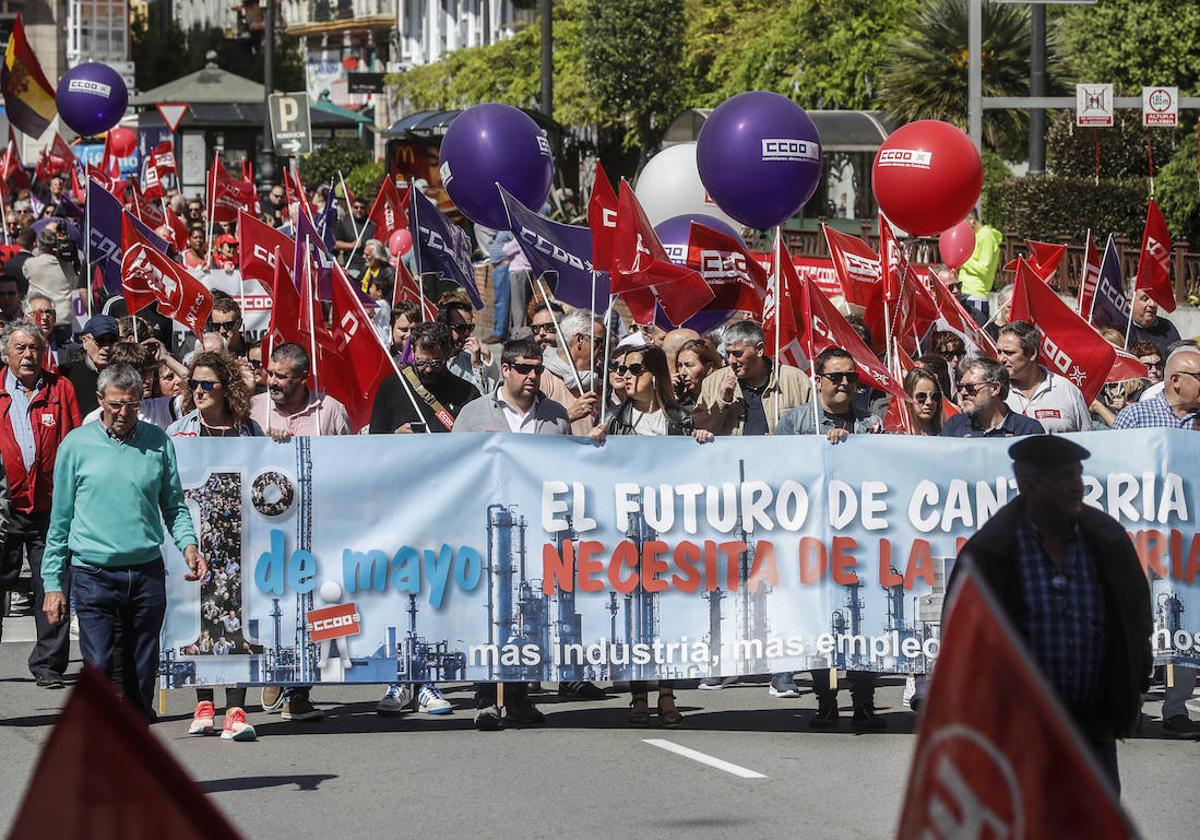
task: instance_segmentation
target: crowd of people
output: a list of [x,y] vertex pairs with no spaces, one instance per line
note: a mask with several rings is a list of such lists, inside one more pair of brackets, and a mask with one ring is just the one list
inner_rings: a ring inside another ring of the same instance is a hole
[[[5,222],[22,251],[7,261],[0,282],[0,349],[6,365],[0,387],[0,444],[5,466],[5,540],[0,585],[11,587],[23,562],[31,568],[38,638],[29,665],[40,687],[61,688],[68,643],[60,599],[86,571],[67,512],[59,510],[65,472],[55,465],[72,429],[100,423],[93,447],[155,429],[165,442],[172,438],[372,434],[519,433],[587,436],[599,447],[612,435],[689,436],[701,445],[725,435],[820,435],[837,445],[852,435],[885,433],[890,397],[866,382],[852,353],[836,346],[819,353],[808,371],[772,359],[761,323],[738,317],[711,334],[627,323],[514,288],[529,270],[510,235],[480,241],[493,284],[506,283],[505,313],[486,340],[475,310],[461,291],[440,294],[432,321],[415,302],[395,305],[382,331],[398,369],[379,386],[366,428],[355,428],[344,405],[310,387],[312,360],[304,346],[277,344],[264,359],[264,346],[246,332],[238,301],[218,292],[208,333],[180,342],[156,312],[130,317],[117,305],[87,319],[77,340],[70,332],[70,293],[79,286],[78,255],[65,220],[51,219],[36,236],[16,208]],[[911,434],[950,437],[1014,437],[1136,427],[1200,428],[1200,346],[1181,338],[1144,292],[1132,296],[1134,320],[1127,347],[1150,371],[1146,379],[1111,384],[1089,405],[1076,385],[1041,363],[1039,328],[1026,322],[991,324],[998,352],[993,359],[956,332],[941,328],[924,337],[916,365],[902,380],[909,401],[899,406]],[[190,522],[180,521],[173,491],[161,511],[204,592],[199,639],[181,651],[187,655],[225,655],[249,650],[236,610],[242,599],[238,511],[208,504],[198,543]],[[93,633],[84,658],[125,669],[118,683],[152,717],[147,690],[159,662],[153,616],[124,601],[108,607],[108,630]],[[356,200],[336,232],[336,249],[364,290],[381,302],[389,300],[394,276],[382,244],[373,239],[365,201]],[[477,686],[476,726],[485,731],[544,719],[524,684],[504,688],[503,709],[495,685]],[[1186,714],[1196,671],[1178,667],[1163,710],[1164,733],[1200,739],[1200,726]],[[437,686],[392,684],[379,702],[380,714],[394,714],[413,706],[432,715],[451,711]],[[209,263],[203,203],[174,195],[167,205],[193,224],[182,263],[200,273]],[[887,728],[874,706],[874,674],[851,672],[852,727],[865,732]],[[305,688],[264,689],[263,707],[293,721],[322,717]],[[810,726],[829,729],[839,724],[838,694],[825,671],[812,673],[820,706]],[[230,688],[222,734],[230,740],[253,740],[242,689]],[[205,735],[215,729],[213,691],[203,689],[188,732]],[[657,718],[665,726],[683,725],[670,682],[658,683]],[[265,195],[262,218],[287,230],[285,192],[276,186]],[[649,684],[632,684],[631,724],[650,724]],[[212,260],[220,266],[237,259],[237,228],[224,225]],[[793,673],[771,675],[770,695],[787,699],[800,695]],[[961,291],[981,325],[992,321],[978,287]],[[577,697],[604,696],[592,683],[565,683],[559,693]],[[310,199],[316,209],[334,197],[319,189]],[[869,330],[861,317],[849,321],[869,343]],[[700,687],[718,690],[730,680],[707,680]],[[909,700],[920,704],[919,684],[913,680]],[[1111,334],[1110,340],[1125,348],[1125,335]]]

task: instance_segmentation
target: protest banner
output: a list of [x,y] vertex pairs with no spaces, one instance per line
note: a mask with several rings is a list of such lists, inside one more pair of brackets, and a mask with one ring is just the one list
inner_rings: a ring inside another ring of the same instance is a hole
[[[513,435],[298,438],[283,446],[264,439],[177,440],[180,473],[212,572],[200,587],[170,574],[163,668],[168,684],[321,682],[316,645],[305,629],[308,611],[353,602],[361,632],[333,643],[352,664],[337,681],[645,679],[767,673],[832,666],[900,673],[928,671],[937,652],[944,585],[961,541],[1016,493],[1006,441],[857,436],[835,447],[821,437],[720,439],[703,447],[688,439],[616,438],[599,448],[584,440]],[[1200,539],[1195,532],[1196,489],[1190,476],[1200,452],[1200,438],[1180,431],[1138,430],[1078,438],[1094,455],[1085,465],[1085,500],[1114,514],[1130,532],[1152,580],[1157,660],[1200,664]],[[167,544],[168,569],[183,569],[178,551]]]

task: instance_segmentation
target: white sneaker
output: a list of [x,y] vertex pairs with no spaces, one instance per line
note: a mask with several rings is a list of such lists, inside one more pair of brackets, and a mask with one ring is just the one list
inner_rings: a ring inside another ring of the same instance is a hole
[[698,688],[702,690],[719,690],[736,682],[738,678],[735,676],[731,677],[730,676],[718,678],[705,678],[699,683]]
[[421,686],[418,693],[418,705],[419,711],[434,715],[445,715],[453,713],[450,702],[445,699],[437,686],[430,682]]
[[377,713],[386,716],[401,714],[409,710],[412,698],[411,689],[405,684],[391,684],[377,705]]

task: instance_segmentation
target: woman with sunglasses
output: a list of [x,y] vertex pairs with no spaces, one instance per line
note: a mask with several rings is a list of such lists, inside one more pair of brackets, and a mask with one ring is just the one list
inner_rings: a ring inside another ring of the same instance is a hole
[[[229,358],[217,353],[205,352],[196,355],[190,367],[183,400],[184,415],[167,429],[169,437],[226,437],[263,436],[262,428],[249,417],[250,394],[240,371]],[[225,601],[215,605],[210,614],[215,617],[201,622],[211,624],[201,631],[211,636],[211,631],[227,635],[240,629],[220,622],[229,614],[235,592],[241,588],[239,572],[229,573],[219,545],[215,542],[205,550],[210,558],[210,574],[217,580],[224,579]],[[245,720],[245,687],[227,687],[226,692],[226,709],[221,739],[241,742],[256,740],[255,729]],[[198,688],[196,709],[188,730],[188,735],[209,735],[215,730],[214,688]]]
[[[601,445],[608,435],[668,436],[692,435],[700,444],[713,440],[713,434],[705,430],[694,430],[690,413],[680,408],[674,396],[664,351],[654,346],[629,348],[614,372],[625,379],[626,400],[612,414],[606,427],[596,427],[591,434],[592,441]],[[683,718],[677,709],[671,681],[659,681],[657,706],[660,722],[667,727],[682,726]],[[629,721],[636,726],[647,726],[650,721],[648,702],[649,682],[633,680],[630,684],[632,696]]]
[[923,367],[916,367],[908,373],[903,382],[905,391],[913,402],[906,405],[913,434],[923,436],[939,436],[944,422],[944,406],[943,393],[935,375],[929,370]]
[[690,410],[695,407],[703,381],[711,372],[724,366],[723,359],[706,339],[692,339],[683,344],[676,353],[675,362],[676,375],[673,383],[676,397],[681,407]]

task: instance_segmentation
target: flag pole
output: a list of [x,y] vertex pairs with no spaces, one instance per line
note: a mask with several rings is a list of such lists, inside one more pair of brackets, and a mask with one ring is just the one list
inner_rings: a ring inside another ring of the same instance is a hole
[[607,408],[608,370],[610,355],[611,336],[612,332],[609,325],[616,295],[610,294],[604,321],[605,325],[605,334],[603,358],[603,367],[601,397],[601,406],[600,425],[605,426]]
[[1084,293],[1086,286],[1088,270],[1087,258],[1088,252],[1088,245],[1091,241],[1091,229],[1089,226],[1085,239],[1085,249],[1083,265],[1080,278],[1080,283],[1077,295],[1076,306],[1076,312],[1082,316],[1082,306]]
[[[342,195],[343,201],[346,207],[346,210],[351,222],[352,230],[354,231],[357,241],[361,236],[356,222],[353,216],[345,180],[343,174],[339,168],[338,174],[342,189]],[[365,224],[362,231],[365,232]]]
[[[91,206],[90,197],[85,191],[85,279],[84,289],[87,301],[87,310],[89,321],[92,316],[93,309],[92,292],[92,286],[93,278],[90,243],[91,237]],[[87,192],[90,192],[90,180]],[[5,226],[7,243],[7,226]]]
[[207,198],[209,203],[208,212],[209,217],[207,230],[206,259],[205,267],[206,271],[210,270],[212,262],[212,241],[213,227],[215,220],[216,188],[216,166],[220,164],[218,152],[214,151],[214,165],[210,175],[211,185]]
[[776,261],[774,268],[774,296],[776,311],[776,324],[773,356],[776,378],[776,397],[774,409],[774,423],[776,429],[779,424],[782,399],[782,384],[780,352],[780,278],[782,271],[779,262],[782,258],[783,252],[781,234],[781,225],[777,225],[775,249]]
[[[595,373],[595,345],[594,328],[589,337],[589,369]],[[593,267],[591,274],[591,293],[589,299],[589,307],[594,313],[595,305],[596,277],[596,273]],[[608,315],[606,312],[604,327],[607,335],[608,329]],[[602,375],[607,381],[607,369]]]
[[[310,250],[309,242],[306,236],[304,251],[305,273],[305,281],[309,299],[308,304],[305,308],[308,310],[308,319],[310,323],[310,340],[314,399],[319,393],[317,345],[315,327],[314,301],[315,291],[312,284]],[[321,405],[318,400],[317,407],[317,424],[318,436],[320,433],[320,423]]]

